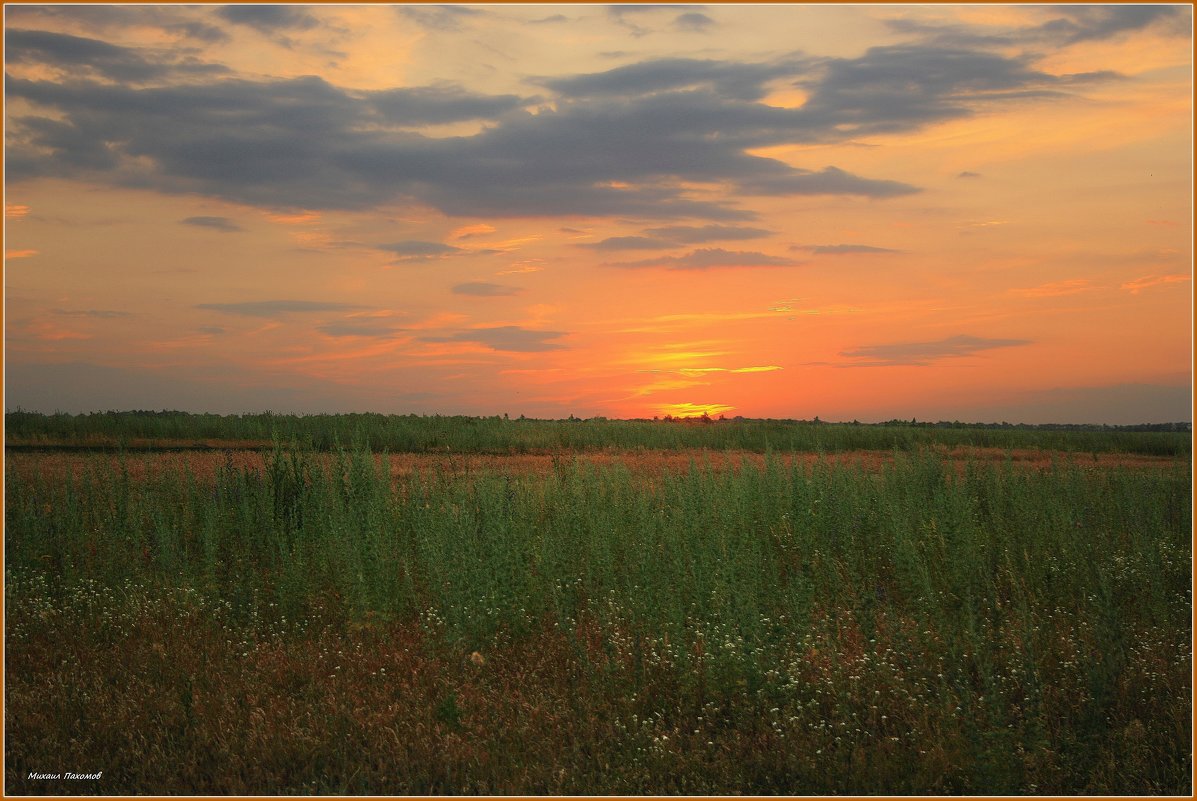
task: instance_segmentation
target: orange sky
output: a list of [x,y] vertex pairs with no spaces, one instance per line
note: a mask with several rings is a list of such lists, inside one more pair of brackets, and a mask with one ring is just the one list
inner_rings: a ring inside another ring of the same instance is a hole
[[1192,271],[1192,15],[1190,6],[326,6],[6,6],[5,407],[74,411],[157,407],[220,412],[378,412],[633,417],[697,413],[864,421],[896,418],[1120,423],[1190,420]]

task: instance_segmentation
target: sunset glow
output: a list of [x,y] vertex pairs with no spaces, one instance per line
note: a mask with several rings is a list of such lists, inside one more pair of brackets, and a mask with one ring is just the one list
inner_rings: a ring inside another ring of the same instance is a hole
[[332,6],[6,6],[5,388],[7,409],[339,412],[606,417],[679,416],[1127,423],[1191,420],[1192,180],[1192,6],[548,6]]

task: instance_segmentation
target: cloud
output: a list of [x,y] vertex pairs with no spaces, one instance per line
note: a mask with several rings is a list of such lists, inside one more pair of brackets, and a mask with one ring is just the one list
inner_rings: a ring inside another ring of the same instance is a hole
[[607,266],[626,268],[663,268],[675,270],[702,270],[720,268],[778,267],[802,265],[802,262],[750,251],[729,251],[719,248],[706,248],[695,250],[683,256],[666,256],[632,262],[608,263]]
[[784,369],[779,366],[771,365],[767,365],[763,366],[757,366],[738,368],[734,368],[729,372],[736,373],[746,373],[769,372],[781,370]]
[[649,249],[665,249],[674,247],[677,243],[664,239],[640,236],[619,236],[607,238],[598,242],[590,243],[580,243],[578,247],[602,251]]
[[583,243],[578,246],[603,251],[627,250],[668,249],[681,244],[697,244],[714,241],[755,239],[771,235],[773,232],[765,229],[737,226],[710,224],[703,226],[667,226],[652,228],[643,231],[650,236],[622,236],[612,237],[593,243]]
[[497,230],[495,227],[487,224],[473,224],[460,227],[454,230],[450,234],[450,238],[458,240],[463,240],[493,233]]
[[218,311],[223,313],[257,317],[276,317],[292,313],[305,313],[354,310],[367,308],[359,305],[340,303],[296,300],[273,300],[245,302],[196,304],[195,308]]
[[340,321],[323,324],[317,327],[320,332],[333,337],[353,337],[392,338],[402,330],[396,327],[377,322]]
[[734,410],[736,407],[731,405],[715,403],[696,404],[691,402],[662,404],[656,407],[659,414],[677,417],[695,417],[704,415],[711,416],[721,415]]
[[296,31],[309,30],[320,25],[316,18],[299,7],[291,5],[271,4],[273,5],[229,5],[220,7],[215,13],[220,17],[230,22],[251,27],[263,33],[271,34],[280,31]]
[[839,244],[835,245],[792,245],[790,249],[796,251],[808,251],[817,255],[877,254],[886,254],[901,253],[902,251],[888,248],[857,244]]
[[168,51],[156,51],[118,46],[97,39],[32,29],[10,28],[5,31],[5,59],[8,64],[47,64],[69,72],[74,79],[87,75],[109,79],[136,83],[158,81],[177,74],[197,76],[223,74],[230,71],[222,65],[198,62],[186,55],[181,57]]
[[450,335],[422,337],[421,342],[467,342],[480,344],[497,351],[520,352],[540,352],[566,348],[563,345],[546,341],[564,336],[567,332],[530,330],[522,327],[510,325],[478,328],[461,331]]
[[19,249],[15,250],[6,250],[4,256],[5,260],[13,260],[33,257],[34,256],[39,255],[40,251],[33,249]]
[[550,23],[567,22],[568,18],[562,14],[556,14],[541,18],[529,20],[527,21],[531,24],[541,24]]
[[202,333],[213,335],[221,335],[227,332],[225,328],[217,326],[201,326],[197,329]]
[[484,297],[507,296],[518,294],[524,290],[518,287],[486,282],[467,282],[453,286],[451,291],[456,294]]
[[437,242],[413,240],[384,244],[373,245],[374,248],[395,254],[398,262],[424,261],[444,258],[452,254],[464,252],[461,248]]
[[818,172],[794,168],[779,169],[741,181],[740,192],[764,195],[851,195],[878,198],[886,198],[912,194],[919,191],[916,187],[902,182],[861,178],[834,167],[828,167]]
[[1026,298],[1059,297],[1089,291],[1096,288],[1088,279],[1072,279],[1043,284],[1034,287],[1011,289],[1009,293]]
[[713,241],[744,240],[770,236],[773,232],[765,229],[739,226],[710,224],[703,226],[669,226],[646,229],[644,233],[653,237],[657,237],[681,244],[699,244]]
[[704,14],[696,12],[688,12],[678,16],[674,21],[674,25],[677,30],[687,32],[704,32],[716,23],[712,18]]
[[449,5],[429,6],[421,6],[413,5],[397,7],[398,13],[421,26],[433,30],[451,32],[462,30],[467,19],[484,13],[478,9],[469,7]]
[[[821,131],[833,126],[839,140],[855,136],[906,131],[934,123],[971,116],[982,105],[1060,94],[1063,86],[1075,82],[1075,76],[1057,76],[1032,69],[1026,57],[1011,57],[967,47],[923,44],[904,44],[872,47],[861,57],[827,59],[817,77],[803,77],[798,82],[811,93],[799,113],[817,121]],[[1093,81],[1111,77],[1105,74],[1089,76]]]
[[515,95],[482,95],[468,92],[453,83],[435,86],[390,89],[367,93],[366,97],[385,122],[411,127],[484,119],[492,119],[518,108],[527,101]]
[[195,216],[182,219],[180,223],[194,226],[212,228],[224,232],[233,232],[242,231],[242,228],[229,218],[220,216]]
[[962,171],[955,177],[963,179],[974,178],[978,178],[982,176],[978,173],[970,171]]
[[847,367],[869,367],[878,366],[923,365],[945,358],[967,357],[986,350],[1032,344],[1030,340],[1014,339],[990,339],[964,335],[957,335],[940,340],[928,342],[898,343],[862,346],[853,350],[841,352],[841,356],[862,361],[837,365]]
[[53,313],[60,316],[77,317],[88,317],[100,319],[111,319],[132,317],[131,313],[125,311],[109,310],[99,310],[95,309],[81,310],[53,309]]
[[722,97],[744,101],[760,100],[768,93],[766,85],[776,79],[800,74],[808,61],[793,59],[761,63],[747,63],[674,57],[653,59],[596,73],[538,79],[540,84],[571,99],[606,97],[636,97],[680,90],[703,88],[716,91]]
[[[6,157],[9,182],[50,176],[208,197],[273,209],[354,210],[390,203],[420,203],[444,214],[495,219],[522,216],[639,218],[653,223],[687,218],[726,223],[758,218],[740,199],[752,196],[840,195],[883,199],[912,194],[918,187],[879,177],[852,174],[834,165],[797,166],[752,154],[769,146],[842,142],[864,135],[914,130],[1019,99],[1064,93],[1101,76],[1058,76],[1035,70],[1029,59],[961,47],[907,44],[878,47],[852,58],[820,58],[791,54],[759,61],[657,57],[599,72],[536,79],[553,97],[553,106],[525,111],[534,98],[476,94],[451,85],[354,92],[313,76],[291,78],[233,77],[209,83],[163,72],[176,83],[143,87],[101,81],[59,64],[71,77],[57,81],[9,76],[7,97],[29,102],[10,107]],[[800,108],[777,108],[761,102],[781,81],[796,85],[809,95]],[[421,126],[476,119],[490,121],[474,133],[434,138],[417,132]],[[469,11],[404,6],[398,13],[464,19]],[[25,52],[53,67],[56,56],[47,50]]]
[[1062,16],[1046,23],[1035,31],[1066,45],[1080,42],[1106,39],[1155,26],[1174,35],[1191,35],[1190,20],[1177,6],[1136,4],[1132,5],[1095,5],[1057,6],[1053,9]]
[[1122,284],[1120,288],[1133,294],[1137,294],[1144,289],[1164,284],[1188,282],[1192,280],[1190,275],[1184,274],[1169,274],[1167,275],[1157,275],[1145,276]]

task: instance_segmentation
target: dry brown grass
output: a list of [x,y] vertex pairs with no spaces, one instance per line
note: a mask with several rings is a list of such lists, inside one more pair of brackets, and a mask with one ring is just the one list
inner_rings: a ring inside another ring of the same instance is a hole
[[[1048,469],[1054,464],[1077,464],[1098,469],[1170,469],[1187,463],[1184,458],[1121,453],[1082,454],[1034,449],[1014,450],[970,447],[937,450],[961,468],[968,462],[1001,463],[1008,461],[1019,468]],[[722,470],[763,466],[766,456],[755,452],[687,450],[675,451],[629,451],[607,450],[573,453],[563,458],[600,468],[620,464],[635,475],[655,478],[687,469],[692,464]],[[393,476],[400,479],[416,472],[427,474],[438,472],[455,475],[483,472],[545,476],[556,470],[563,456],[551,454],[494,455],[439,453],[401,453],[387,455]],[[131,454],[123,458],[131,478],[137,480],[149,475],[180,471],[185,467],[199,480],[210,481],[219,468],[228,464],[238,468],[264,469],[268,455],[265,451],[232,449],[224,451],[163,451]],[[8,470],[60,480],[69,472],[77,477],[90,470],[117,471],[122,457],[112,453],[8,452],[5,457]],[[810,465],[820,461],[875,472],[894,462],[894,451],[859,450],[825,454],[805,453],[780,453],[771,457],[787,465]],[[313,458],[329,463],[336,457],[330,454],[317,454]]]

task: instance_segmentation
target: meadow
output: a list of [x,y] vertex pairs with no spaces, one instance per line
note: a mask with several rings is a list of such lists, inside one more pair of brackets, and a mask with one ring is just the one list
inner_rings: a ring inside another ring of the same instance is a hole
[[[1076,431],[731,421],[711,424],[347,416],[331,422],[276,416],[54,416],[8,416],[8,443],[75,446],[71,452],[6,452],[5,791],[14,794],[1191,794],[1192,436],[1187,432]],[[136,441],[146,447],[207,441],[214,454],[81,449]],[[99,781],[30,780],[29,772],[104,772]],[[220,443],[264,443],[260,450],[220,450]]]

